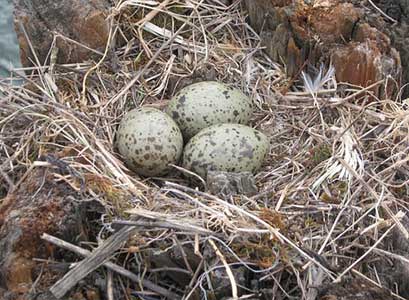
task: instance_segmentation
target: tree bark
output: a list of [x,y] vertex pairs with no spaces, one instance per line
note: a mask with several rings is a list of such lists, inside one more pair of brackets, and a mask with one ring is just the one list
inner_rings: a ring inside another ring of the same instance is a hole
[[[402,69],[399,53],[392,45],[389,37],[366,21],[363,9],[351,1],[328,0],[312,1],[266,0],[244,0],[248,13],[250,23],[259,34],[269,56],[274,60],[284,64],[289,76],[296,77],[303,70],[310,71],[322,64],[327,65],[331,62],[335,68],[337,80],[365,87],[390,75],[398,82],[400,82]],[[380,87],[375,91],[378,97],[384,88]]]

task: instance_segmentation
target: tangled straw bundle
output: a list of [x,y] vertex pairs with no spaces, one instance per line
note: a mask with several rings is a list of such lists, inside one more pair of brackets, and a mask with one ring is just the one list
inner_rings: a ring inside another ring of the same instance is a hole
[[[23,86],[13,86],[4,80],[0,84],[0,175],[9,190],[18,189],[25,174],[34,168],[50,168],[56,182],[63,182],[82,195],[83,202],[93,198],[104,206],[105,212],[98,227],[100,241],[112,233],[112,221],[127,221],[131,216],[140,220],[162,222],[166,227],[139,231],[122,249],[131,253],[121,264],[151,280],[157,278],[145,256],[150,250],[167,252],[172,249],[192,249],[201,262],[195,271],[187,261],[183,271],[190,275],[191,281],[185,290],[175,287],[171,280],[157,283],[162,286],[171,285],[175,293],[189,300],[197,291],[204,299],[212,289],[210,275],[217,270],[227,270],[233,297],[238,297],[238,283],[233,271],[242,266],[284,298],[313,299],[316,291],[310,287],[339,280],[352,273],[378,282],[376,270],[370,258],[391,254],[384,242],[393,229],[409,237],[403,221],[407,212],[409,196],[409,118],[408,103],[399,99],[376,99],[372,87],[385,85],[385,79],[366,89],[336,82],[333,71],[325,72],[321,70],[318,76],[303,74],[304,81],[295,81],[285,77],[285,68],[271,61],[263,52],[258,35],[245,21],[245,14],[238,0],[228,7],[218,0],[158,1],[129,0],[120,2],[111,9],[111,35],[105,52],[97,62],[61,66],[53,63],[24,70],[31,72]],[[128,171],[113,148],[116,127],[122,116],[133,107],[147,105],[162,108],[176,91],[192,81],[212,79],[230,84],[249,94],[257,108],[251,124],[267,134],[271,140],[271,151],[262,169],[255,177],[260,192],[252,197],[243,196],[223,200],[193,187],[182,177],[142,179]],[[255,291],[246,286],[242,294],[252,295]]]

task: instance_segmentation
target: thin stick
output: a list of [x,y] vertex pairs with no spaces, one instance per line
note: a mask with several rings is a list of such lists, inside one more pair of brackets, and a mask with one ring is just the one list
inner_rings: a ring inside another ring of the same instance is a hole
[[374,4],[372,0],[368,0],[369,3],[382,15],[386,18],[394,23],[398,23],[398,21],[397,21],[385,13],[378,7]]
[[65,36],[62,34],[56,31],[52,31],[56,38],[60,38],[88,50],[92,52],[101,56],[105,55],[101,52],[77,41]]
[[182,255],[183,260],[188,270],[189,274],[193,276],[194,274],[189,262],[187,258],[187,255],[177,237],[174,237],[173,239],[179,248],[180,251]]
[[357,259],[337,277],[334,281],[335,282],[340,282],[343,276],[349,272],[352,269],[368,255],[372,252],[372,250],[376,248],[376,247],[389,233],[395,226],[397,224],[393,224],[369,249],[363,255]]
[[185,296],[181,299],[184,300],[189,299],[190,295],[196,290],[194,289],[193,288],[197,281],[197,279],[203,267],[204,263],[204,258],[202,258],[191,280],[188,286],[187,290],[191,290],[190,291],[187,295],[188,296]]
[[164,0],[164,1],[159,4],[159,5],[155,7],[142,19],[136,23],[137,26],[141,26],[141,27],[146,23],[150,21],[159,13],[165,8],[165,6],[169,4],[172,0]]
[[366,87],[361,89],[354,93],[344,98],[338,99],[339,100],[330,101],[330,106],[336,106],[344,103],[348,101],[353,99],[359,95],[363,94],[364,92],[368,91],[377,86],[385,82],[385,79],[382,79]]
[[113,285],[113,273],[109,268],[107,271],[107,296],[108,300],[114,300]]
[[215,243],[212,239],[209,239],[208,241],[215,251],[216,254],[220,259],[225,267],[226,271],[227,274],[231,283],[232,291],[232,299],[237,300],[238,298],[238,293],[237,284],[232,271],[227,262],[225,258],[218,248]]
[[98,63],[89,69],[84,76],[82,86],[82,104],[86,106],[86,96],[87,86],[86,84],[88,76],[95,70],[99,68],[99,67],[103,62],[107,56],[109,50],[111,46],[110,43],[112,38],[113,30],[113,17],[111,17],[110,26],[110,28],[106,44],[105,50],[102,56],[102,57],[98,62]]

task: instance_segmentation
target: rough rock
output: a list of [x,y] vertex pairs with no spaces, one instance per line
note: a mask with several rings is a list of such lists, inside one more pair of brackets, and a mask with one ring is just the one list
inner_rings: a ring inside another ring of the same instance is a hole
[[[78,237],[81,231],[79,219],[76,208],[79,202],[73,201],[71,189],[67,184],[54,182],[54,178],[46,168],[32,170],[23,182],[13,191],[1,200],[0,211],[0,287],[6,291],[0,295],[0,299],[31,299],[30,294],[34,291],[40,291],[42,287],[46,287],[61,276],[61,270],[52,269],[33,259],[47,259],[51,257],[56,257],[57,250],[42,241],[39,237],[45,232],[67,240],[72,240]],[[32,289],[33,284],[37,278],[36,287]]]
[[[57,59],[57,63],[71,63],[82,62],[98,55],[84,47],[85,46],[103,53],[108,39],[109,30],[106,7],[107,0],[84,0],[62,1],[38,0],[14,0],[15,27],[20,47],[20,56],[23,66],[32,66],[36,61],[30,47],[31,42],[40,64],[44,64],[49,57],[53,42],[55,38],[55,46],[58,50]],[[56,37],[60,35],[75,41],[75,42],[70,41],[61,37]],[[25,31],[29,39],[29,42],[26,37]]]
[[[367,86],[390,75],[399,83],[401,76],[401,63],[399,54],[392,45],[389,37],[376,28],[363,21],[363,10],[352,3],[345,3],[339,0],[303,1],[269,0],[244,0],[245,5],[248,11],[250,23],[260,35],[267,52],[275,61],[282,62],[286,67],[289,76],[295,77],[303,70],[316,67],[322,63],[327,64],[331,61],[335,68],[337,80],[363,86]],[[381,88],[374,92],[381,93]]]

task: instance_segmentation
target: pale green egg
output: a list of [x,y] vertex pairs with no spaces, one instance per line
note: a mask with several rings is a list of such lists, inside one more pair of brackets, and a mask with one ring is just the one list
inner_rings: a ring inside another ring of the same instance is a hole
[[252,115],[253,107],[251,99],[237,89],[215,81],[205,81],[203,82],[195,83],[185,87],[175,94],[168,106],[166,112],[173,118],[180,128],[185,139],[187,141],[201,130],[212,125],[226,123],[248,124]]
[[189,141],[185,147],[183,154],[183,167],[194,172],[205,179],[208,171],[244,172],[246,171],[254,173],[258,171],[262,164],[269,150],[269,140],[264,134],[250,127],[239,124],[218,124],[206,128],[202,130]]
[[146,176],[157,176],[166,174],[170,169],[169,164],[177,164],[183,151],[183,138],[180,130],[177,125],[171,117],[165,113],[155,108],[142,107],[128,112],[121,121],[116,136],[116,145],[127,166],[136,173]]

